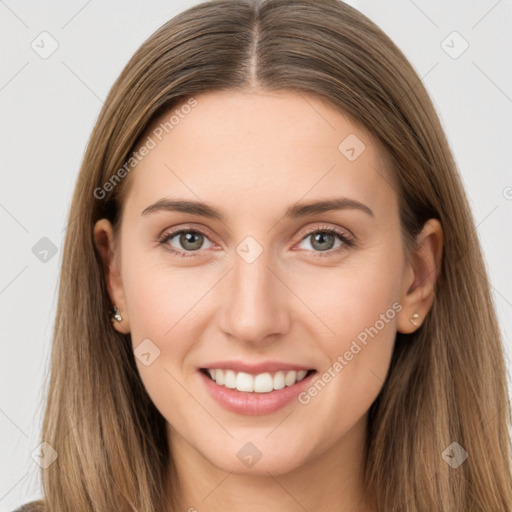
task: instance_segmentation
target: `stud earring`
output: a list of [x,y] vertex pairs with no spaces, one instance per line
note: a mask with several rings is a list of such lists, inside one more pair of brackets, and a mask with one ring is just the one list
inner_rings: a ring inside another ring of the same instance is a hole
[[410,320],[413,325],[418,326],[418,320],[420,317],[418,313],[414,313],[411,317]]
[[111,320],[112,319],[118,322],[122,322],[122,318],[119,310],[115,304],[109,312],[109,316]]

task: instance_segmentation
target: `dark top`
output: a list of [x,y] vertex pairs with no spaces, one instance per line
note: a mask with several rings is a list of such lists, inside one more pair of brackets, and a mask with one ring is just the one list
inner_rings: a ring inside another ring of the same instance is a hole
[[44,505],[42,500],[35,500],[37,501],[32,501],[25,504],[13,511],[14,512],[44,512]]

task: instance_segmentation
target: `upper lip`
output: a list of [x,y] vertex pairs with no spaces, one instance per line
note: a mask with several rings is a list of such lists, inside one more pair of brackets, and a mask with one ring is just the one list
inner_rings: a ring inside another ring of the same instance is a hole
[[235,361],[217,361],[209,363],[200,367],[204,369],[227,369],[239,372],[243,372],[255,375],[268,372],[275,372],[280,370],[289,371],[312,370],[313,368],[297,364],[274,361],[265,361],[253,364],[240,361]]

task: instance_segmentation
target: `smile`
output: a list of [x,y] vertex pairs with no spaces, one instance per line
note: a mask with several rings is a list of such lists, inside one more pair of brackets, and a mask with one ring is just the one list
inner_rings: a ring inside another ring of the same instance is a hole
[[206,367],[198,368],[198,374],[206,392],[214,401],[228,411],[243,415],[266,415],[277,411],[297,401],[297,396],[309,386],[317,373],[315,369],[289,364],[276,362],[263,362],[259,364],[251,365],[240,362],[225,361],[211,364]]
[[[307,370],[266,372],[254,375],[244,372],[237,372],[233,370],[225,369],[209,369],[203,369],[210,377],[214,381],[219,385],[242,392],[267,393],[287,387],[291,386],[303,380],[309,372]],[[309,370],[310,373],[315,370]]]

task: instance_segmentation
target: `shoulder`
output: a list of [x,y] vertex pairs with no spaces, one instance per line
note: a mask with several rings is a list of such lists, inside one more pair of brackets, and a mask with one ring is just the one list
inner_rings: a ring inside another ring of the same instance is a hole
[[44,501],[42,500],[35,500],[37,501],[32,501],[25,504],[13,511],[11,512],[44,512]]

